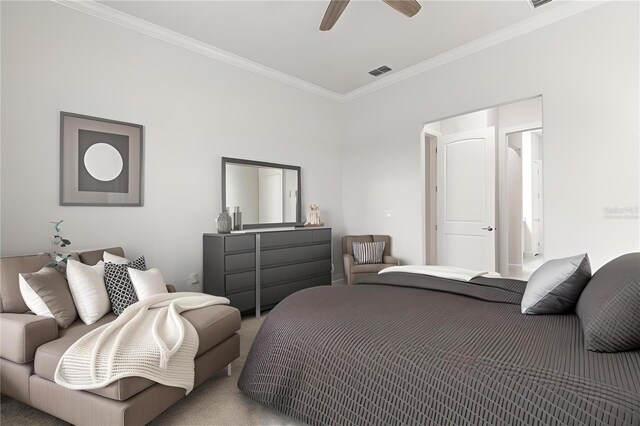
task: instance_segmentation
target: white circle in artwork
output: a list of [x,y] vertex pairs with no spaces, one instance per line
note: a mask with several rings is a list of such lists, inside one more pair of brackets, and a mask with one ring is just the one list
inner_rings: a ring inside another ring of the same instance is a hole
[[123,160],[118,150],[109,144],[100,142],[89,147],[85,153],[84,158],[84,165],[91,176],[100,181],[111,181],[118,177],[122,171],[123,167]]

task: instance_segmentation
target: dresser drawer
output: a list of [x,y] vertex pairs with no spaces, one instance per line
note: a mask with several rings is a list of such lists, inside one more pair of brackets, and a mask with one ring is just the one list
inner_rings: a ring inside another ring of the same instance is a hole
[[232,294],[226,296],[230,301],[230,305],[236,308],[242,312],[254,309],[255,307],[255,290]]
[[328,274],[313,278],[313,285],[315,286],[328,285],[332,285],[331,275],[329,272]]
[[261,267],[266,267],[279,264],[294,263],[323,258],[330,258],[331,254],[331,244],[321,244],[317,245],[264,250],[260,252]]
[[229,252],[230,251],[250,250],[255,248],[255,235],[234,235],[225,237],[225,251]]
[[303,230],[298,231],[284,231],[266,232],[261,234],[261,248],[265,248],[283,246],[290,246],[303,244],[307,244],[313,242],[312,232]]
[[226,275],[225,278],[225,290],[226,294],[230,294],[250,290],[255,290],[255,271],[246,272]]
[[331,241],[331,229],[321,229],[317,230],[313,230],[312,233],[313,234],[312,239],[315,242]]
[[261,286],[263,287],[271,285],[275,283],[286,281],[292,281],[301,278],[309,277],[325,273],[330,273],[331,269],[331,262],[330,258],[325,260],[322,260],[271,268],[263,269],[260,272]]
[[253,252],[247,253],[228,255],[225,256],[225,271],[229,272],[231,271],[245,269],[255,268],[256,254]]

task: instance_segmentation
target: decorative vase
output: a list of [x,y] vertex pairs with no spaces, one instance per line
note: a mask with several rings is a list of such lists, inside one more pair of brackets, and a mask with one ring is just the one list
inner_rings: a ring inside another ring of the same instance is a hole
[[233,215],[233,229],[236,230],[243,230],[242,217],[242,213],[239,206],[235,206],[234,212]]
[[221,234],[227,234],[231,232],[232,228],[232,219],[228,212],[225,210],[220,213],[216,219],[217,228],[217,232]]

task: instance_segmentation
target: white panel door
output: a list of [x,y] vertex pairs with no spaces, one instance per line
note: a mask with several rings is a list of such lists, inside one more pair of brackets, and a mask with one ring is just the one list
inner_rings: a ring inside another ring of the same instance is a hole
[[438,173],[437,182],[437,252],[438,264],[487,271],[495,271],[495,127],[489,127],[472,131],[446,135],[438,137],[437,166]]

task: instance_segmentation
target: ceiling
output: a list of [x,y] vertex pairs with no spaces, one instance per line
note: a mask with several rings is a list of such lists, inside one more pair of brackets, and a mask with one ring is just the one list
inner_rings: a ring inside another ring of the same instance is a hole
[[[422,9],[414,18],[407,18],[379,0],[362,1],[352,0],[332,31],[321,32],[318,28],[329,1],[130,1],[101,1],[104,5],[168,29],[341,95],[347,93],[468,43],[558,7],[563,2],[556,0],[535,10],[531,9],[526,0],[494,1],[443,1],[421,0]],[[367,72],[385,64],[394,70],[381,77],[373,77]]]

